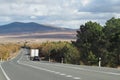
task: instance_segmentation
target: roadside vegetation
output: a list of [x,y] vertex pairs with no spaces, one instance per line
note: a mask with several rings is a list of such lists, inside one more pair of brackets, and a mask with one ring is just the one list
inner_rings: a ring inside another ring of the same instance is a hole
[[20,46],[20,45],[13,43],[2,43],[4,44],[0,44],[0,60],[9,60],[10,59],[16,55],[17,55],[18,50],[19,52]]
[[64,42],[58,41],[60,42],[48,42],[37,44],[30,44],[29,46],[32,48],[36,48],[40,50],[40,57],[44,60],[49,60],[53,62],[62,62],[63,60],[64,63],[79,64],[80,54],[79,56],[79,51],[77,49],[72,43],[68,42]]

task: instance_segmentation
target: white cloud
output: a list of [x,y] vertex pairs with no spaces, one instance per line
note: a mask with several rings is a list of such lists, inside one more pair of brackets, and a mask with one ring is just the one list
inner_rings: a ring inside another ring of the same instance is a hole
[[34,16],[30,16],[31,19],[36,19],[38,17]]
[[74,28],[79,28],[79,27],[83,22],[83,24],[88,21],[90,20],[99,22],[102,24],[106,23],[105,22],[105,20],[109,19],[114,16],[115,17],[120,17],[120,1],[118,0],[0,0],[0,15],[2,20],[0,20],[0,24],[2,22],[6,23],[16,21],[27,21],[25,22],[32,21],[47,24],[52,24],[58,26]]
[[7,16],[0,16],[0,22],[11,21],[13,19]]
[[91,0],[83,0],[80,2],[84,5],[82,6],[85,6],[90,3]]

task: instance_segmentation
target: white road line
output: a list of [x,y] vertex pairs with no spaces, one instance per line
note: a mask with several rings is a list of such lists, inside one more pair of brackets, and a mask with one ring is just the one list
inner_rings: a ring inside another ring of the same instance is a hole
[[[39,67],[26,64],[18,62],[18,64],[24,65],[30,67],[37,69],[42,70],[49,72],[53,72],[53,71],[43,68]],[[55,71],[54,70],[54,72],[55,72]]]
[[17,63],[21,62],[19,61],[22,60],[23,54],[22,54],[20,58],[19,59],[18,61],[17,59]]
[[2,67],[1,63],[0,62],[0,67],[3,73],[7,80],[11,80],[6,73]]
[[75,77],[72,79],[77,79],[77,80],[81,78],[79,77]]
[[[68,75],[60,72],[54,71],[47,69],[39,67],[26,64],[18,62],[18,64],[24,65],[30,67],[41,70],[49,72],[63,76],[68,77],[70,77],[74,79],[76,78],[76,79],[78,78],[71,76],[73,75]],[[79,77],[79,79],[80,79],[80,78]]]
[[39,67],[27,64],[22,63],[20,62],[22,59],[23,55],[22,54],[20,58],[17,62],[17,63],[23,65],[31,67],[37,69],[49,72],[63,76],[68,77],[70,77],[74,79],[76,77],[71,76],[73,75],[68,75],[63,73],[51,70]]
[[60,72],[53,72],[56,74],[60,74]]
[[66,75],[66,77],[74,77],[71,75]]
[[20,56],[21,51],[22,50],[20,50],[17,55],[10,59],[9,61],[11,61],[17,57],[19,54]]
[[[60,67],[68,68],[73,69],[86,71],[93,72],[101,73],[114,75],[118,75],[119,77],[120,73],[109,72],[101,71],[93,70],[82,68],[75,67],[71,67],[67,66],[59,65],[54,64],[54,67],[55,66]],[[53,64],[42,63],[39,64],[52,65],[53,65]]]
[[100,72],[99,73],[109,74],[116,75],[120,75],[120,73],[109,72],[101,71],[94,70],[86,69],[82,68],[72,67],[65,66],[55,65],[56,66],[68,68],[80,70],[92,72],[98,72],[96,73]]
[[67,74],[61,73],[58,75],[65,75]]

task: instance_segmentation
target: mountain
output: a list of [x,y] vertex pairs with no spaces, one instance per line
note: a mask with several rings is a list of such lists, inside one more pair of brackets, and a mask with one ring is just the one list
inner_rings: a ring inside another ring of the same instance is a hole
[[0,34],[14,34],[27,33],[41,32],[54,31],[64,31],[68,30],[68,31],[72,29],[63,28],[53,27],[48,25],[44,25],[33,22],[26,23],[20,22],[14,22],[12,23],[0,26]]

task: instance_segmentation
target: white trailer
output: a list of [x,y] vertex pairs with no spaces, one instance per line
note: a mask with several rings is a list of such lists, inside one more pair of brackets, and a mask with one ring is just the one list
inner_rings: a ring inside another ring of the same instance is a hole
[[34,49],[31,49],[30,57],[34,57],[35,56],[35,52]]
[[30,52],[30,60],[33,60],[35,56],[36,57],[39,57],[39,49],[31,49]]
[[34,50],[35,55],[33,56],[39,56],[39,50],[37,49]]

